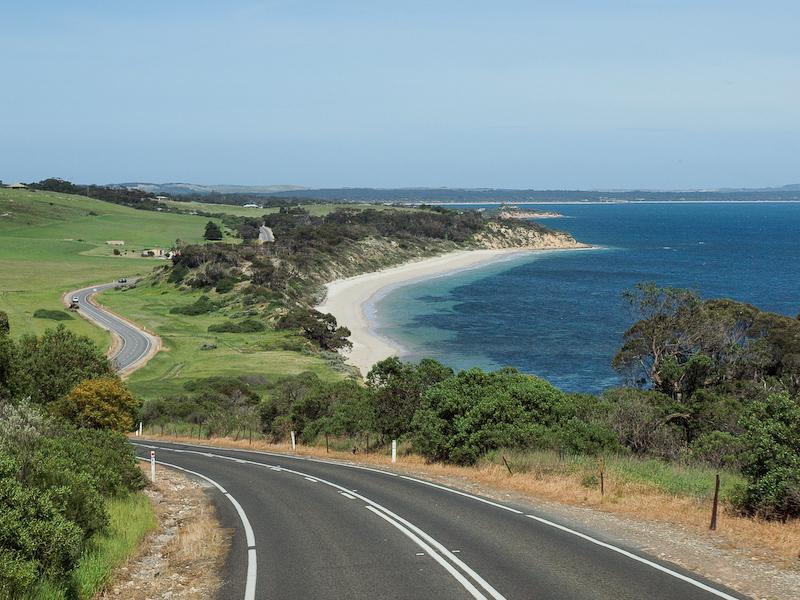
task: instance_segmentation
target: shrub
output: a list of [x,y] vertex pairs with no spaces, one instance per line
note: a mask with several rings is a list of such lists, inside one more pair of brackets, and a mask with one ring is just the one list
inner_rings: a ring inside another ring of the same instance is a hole
[[261,321],[251,318],[249,319],[245,319],[239,322],[230,321],[230,320],[217,324],[213,324],[208,327],[208,332],[219,333],[251,333],[260,332],[266,330],[266,325]]
[[103,377],[83,381],[74,388],[67,396],[53,403],[52,410],[56,413],[78,426],[99,429],[108,429],[123,432],[132,431],[135,414],[139,404],[132,395],[117,377]]
[[193,303],[188,305],[170,308],[170,313],[175,314],[180,314],[194,316],[211,312],[217,310],[218,305],[211,300],[208,296],[203,295]]
[[169,274],[167,278],[169,282],[178,284],[182,282],[185,277],[189,274],[190,270],[184,263],[179,263],[174,265]]
[[691,445],[690,450],[692,459],[697,462],[706,464],[719,469],[728,469],[739,470],[742,465],[742,457],[745,449],[743,439],[728,432],[714,431],[698,437]]
[[374,364],[367,376],[367,383],[372,393],[371,398],[375,412],[376,427],[379,432],[392,438],[396,438],[409,432],[414,414],[420,406],[423,394],[432,386],[453,376],[453,371],[432,359],[425,359],[416,364],[402,362],[394,356]]
[[8,315],[5,311],[0,311],[0,336],[8,335],[10,332],[10,327]]
[[232,291],[238,281],[232,277],[225,277],[216,284],[215,291],[222,294]]
[[318,345],[322,350],[335,351],[339,349],[352,347],[352,343],[347,339],[351,333],[346,327],[338,326],[335,317],[330,314],[324,314],[313,309],[297,308],[290,311],[279,319],[276,325],[278,329],[300,329],[304,336]]
[[41,337],[25,336],[16,344],[11,379],[12,394],[20,398],[30,397],[34,403],[44,405],[61,398],[80,382],[87,379],[112,375],[112,371],[106,356],[88,337],[77,335],[67,330],[62,324],[55,329],[47,330]]
[[507,369],[487,374],[479,369],[471,369],[439,383],[430,388],[423,397],[421,406],[413,418],[414,448],[429,459],[464,464],[474,464],[480,456],[488,450],[503,447],[541,447],[551,443],[558,406],[566,400],[565,394],[542,379]]
[[0,452],[0,543],[0,597],[16,598],[22,596],[39,575],[43,574],[56,579],[62,579],[76,565],[82,550],[84,536],[79,526],[68,519],[53,504],[51,494],[21,482],[16,477],[19,467],[15,460],[7,454]]
[[606,418],[609,425],[616,433],[622,445],[639,455],[647,454],[667,458],[676,457],[682,447],[682,443],[679,429],[669,423],[668,418],[671,401],[669,397],[657,391],[647,391],[634,388],[617,388],[603,393],[603,400],[608,403]]
[[221,240],[223,237],[221,228],[217,224],[210,220],[206,225],[204,233],[204,239],[209,240]]
[[72,320],[73,318],[70,314],[62,310],[37,309],[33,314],[33,318],[47,319],[61,321]]
[[800,516],[800,403],[786,394],[773,394],[765,401],[758,401],[749,406],[741,421],[745,429],[744,440],[745,448],[742,471],[747,480],[746,486],[737,502],[740,508],[748,514],[759,514],[768,518],[787,518]]
[[597,421],[587,421],[572,417],[559,425],[554,434],[554,445],[567,452],[575,454],[598,455],[611,452],[619,452],[622,448],[616,434],[610,427]]

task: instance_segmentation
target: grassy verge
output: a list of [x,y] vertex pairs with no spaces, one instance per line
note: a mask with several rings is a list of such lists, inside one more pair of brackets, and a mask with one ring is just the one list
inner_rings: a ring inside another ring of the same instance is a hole
[[325,381],[344,377],[339,360],[327,360],[320,355],[303,351],[304,343],[294,334],[269,328],[265,331],[253,333],[208,333],[208,326],[230,319],[240,319],[243,315],[236,314],[236,309],[217,310],[211,313],[192,316],[170,313],[171,308],[192,304],[204,293],[215,299],[215,292],[180,291],[169,285],[144,283],[126,291],[114,290],[103,293],[98,299],[104,306],[131,319],[162,338],[163,348],[148,364],[131,375],[127,382],[133,392],[144,399],[180,394],[185,392],[184,385],[189,381],[214,376],[275,378],[312,371]]
[[[534,478],[542,478],[552,475],[571,477],[579,481],[586,488],[599,488],[600,468],[604,467],[604,483],[608,484],[609,492],[618,496],[627,492],[634,492],[637,487],[644,487],[675,496],[706,500],[713,496],[716,470],[705,466],[676,464],[650,458],[645,459],[632,456],[611,456],[600,459],[595,457],[575,455],[560,456],[557,452],[504,450],[490,452],[482,461],[487,464],[505,467],[504,456],[512,472],[530,475]],[[727,502],[735,488],[745,482],[739,473],[732,472],[721,472],[721,500]]]
[[[143,494],[132,494],[127,497],[109,500],[107,507],[110,518],[110,525],[107,531],[94,537],[91,546],[83,555],[77,568],[73,573],[71,582],[77,598],[90,599],[103,588],[109,581],[114,569],[131,556],[145,536],[156,527],[156,517],[150,500]],[[73,596],[70,592],[48,581],[43,581],[35,592],[28,596],[29,600],[65,600]]]

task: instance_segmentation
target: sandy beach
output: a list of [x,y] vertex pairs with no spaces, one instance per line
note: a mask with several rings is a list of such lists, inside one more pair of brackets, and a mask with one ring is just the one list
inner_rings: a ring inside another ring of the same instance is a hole
[[328,284],[326,298],[316,309],[322,312],[334,314],[339,324],[348,327],[351,332],[352,349],[347,354],[347,362],[356,367],[365,375],[373,364],[388,357],[398,355],[402,350],[389,340],[378,335],[370,329],[370,322],[365,310],[368,302],[385,289],[448,273],[456,272],[517,255],[544,251],[543,250],[511,249],[491,249],[458,251],[393,267],[379,271],[334,281]]

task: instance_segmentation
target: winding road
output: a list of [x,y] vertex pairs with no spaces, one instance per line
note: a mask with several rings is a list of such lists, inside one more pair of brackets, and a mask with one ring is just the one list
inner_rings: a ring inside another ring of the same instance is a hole
[[[744,596],[609,538],[602,533],[575,527],[530,506],[502,503],[403,474],[352,464],[291,455],[141,440],[134,442],[137,456],[145,461],[153,449],[160,464],[181,470],[215,488],[214,497],[221,524],[233,532],[221,597],[232,600],[345,598],[349,600],[385,599],[566,600],[610,599],[621,600],[734,600]],[[145,362],[158,339],[90,301],[92,295],[116,285],[112,283],[77,290],[68,297],[77,296],[82,315],[118,336],[121,345],[112,358],[120,371],[130,372]]]
[[122,375],[127,375],[145,363],[160,343],[157,337],[148,333],[130,322],[114,314],[98,304],[92,302],[92,298],[95,294],[121,285],[115,282],[92,286],[69,292],[66,296],[67,302],[77,296],[79,308],[78,312],[87,319],[110,332],[118,341],[110,358],[118,372]]
[[183,470],[214,487],[219,520],[234,531],[222,597],[239,600],[343,598],[352,599],[554,599],[685,600],[740,599],[744,597],[689,572],[627,547],[597,532],[577,529],[529,506],[501,503],[409,476],[356,465],[288,455],[141,440],[135,443],[137,455],[145,459],[153,449],[159,463]]

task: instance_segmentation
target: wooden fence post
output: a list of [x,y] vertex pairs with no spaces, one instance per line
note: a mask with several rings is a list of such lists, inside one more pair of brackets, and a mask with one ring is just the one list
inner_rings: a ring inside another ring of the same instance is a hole
[[712,531],[717,529],[718,502],[719,498],[720,478],[719,472],[718,474],[717,472],[715,480],[715,488],[713,500],[712,509],[710,528]]

